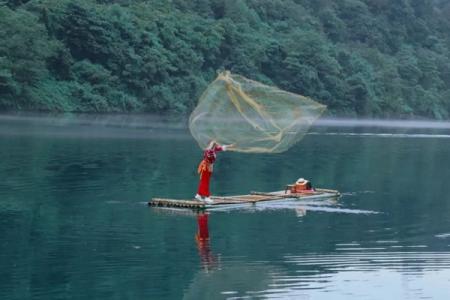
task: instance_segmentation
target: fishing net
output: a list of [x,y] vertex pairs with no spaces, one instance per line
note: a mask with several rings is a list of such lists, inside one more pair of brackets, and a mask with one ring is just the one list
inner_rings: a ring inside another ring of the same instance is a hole
[[285,151],[302,139],[315,119],[320,116],[326,107],[306,97],[288,92],[250,80],[242,76],[231,74],[227,71],[220,74],[207,88],[199,100],[198,105],[192,113],[189,120],[189,129],[201,148],[205,148],[212,139],[221,144],[235,144],[233,151],[259,153],[277,153]]

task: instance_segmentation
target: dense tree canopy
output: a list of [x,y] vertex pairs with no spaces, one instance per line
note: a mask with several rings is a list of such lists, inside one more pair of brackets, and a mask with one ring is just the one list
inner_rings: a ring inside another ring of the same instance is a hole
[[450,117],[450,2],[442,0],[344,0],[338,1],[292,0],[174,0],[170,1],[92,0],[2,0],[0,6],[0,110],[82,111],[97,112],[134,111],[188,113],[194,106],[199,96],[208,83],[215,78],[217,71],[225,69],[297,93],[309,96],[327,105],[331,113],[352,116],[402,117],[417,116],[442,119]]

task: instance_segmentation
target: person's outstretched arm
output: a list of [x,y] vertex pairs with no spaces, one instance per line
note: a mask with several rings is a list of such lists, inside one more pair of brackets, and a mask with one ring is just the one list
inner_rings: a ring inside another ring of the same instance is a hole
[[226,150],[231,149],[236,145],[234,144],[230,144],[228,145],[220,145],[216,147],[216,151],[228,151]]

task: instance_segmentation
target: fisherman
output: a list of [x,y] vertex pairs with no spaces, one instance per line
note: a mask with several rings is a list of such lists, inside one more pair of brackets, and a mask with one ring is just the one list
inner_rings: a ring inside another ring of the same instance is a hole
[[214,202],[210,198],[210,189],[209,191],[210,180],[213,170],[213,165],[216,159],[216,152],[225,151],[230,148],[234,147],[234,144],[228,145],[222,145],[218,144],[215,140],[211,140],[204,152],[203,159],[200,163],[198,167],[198,172],[200,176],[200,180],[197,193],[194,199],[210,204]]
[[296,182],[296,186],[299,186],[301,190],[313,191],[315,190],[312,186],[311,182],[310,181],[303,178],[299,178]]

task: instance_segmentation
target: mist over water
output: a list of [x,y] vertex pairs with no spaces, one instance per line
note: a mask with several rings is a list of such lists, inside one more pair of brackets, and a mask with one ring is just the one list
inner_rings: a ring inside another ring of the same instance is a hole
[[450,129],[450,122],[446,121],[415,120],[392,120],[370,119],[321,119],[317,121],[316,126],[322,126],[345,127],[374,127],[389,128],[422,129]]
[[[182,116],[178,117],[149,114],[132,115],[116,114],[109,115],[99,114],[71,114],[53,115],[42,113],[21,113],[19,114],[0,114],[0,134],[7,135],[42,135],[79,136],[97,138],[143,138],[156,135],[162,137],[166,134],[172,136],[179,132],[188,132],[188,116]],[[446,121],[416,120],[391,120],[369,119],[348,119],[322,118],[314,122],[308,134],[343,135],[347,134],[358,135],[371,135],[405,137],[409,136],[422,137],[436,137],[447,138],[450,134],[450,122]],[[236,123],[244,124],[246,120],[238,119]],[[330,132],[330,128],[336,129],[338,132]]]
[[158,136],[162,138],[167,134],[171,138],[180,138],[180,132],[184,131],[187,127],[185,120],[175,119],[168,117],[153,115],[105,115],[87,114],[65,115],[29,114],[20,114],[18,115],[0,115],[0,134],[7,135],[26,135],[72,137],[97,138],[120,138],[143,139]]
[[159,116],[92,115],[51,116],[47,115],[0,115],[0,237],[0,299],[234,299],[257,298],[310,299],[450,299],[450,203],[446,178],[450,178],[449,122],[357,120],[319,120],[301,142],[284,153],[255,155],[229,152],[219,153],[212,181],[212,192],[217,195],[245,194],[251,191],[275,191],[301,177],[309,178],[315,186],[340,190],[343,196],[337,200],[283,201],[248,207],[210,211],[209,218],[210,242],[196,243],[197,213],[192,211],[148,208],[146,202],[152,197],[189,198],[195,194],[198,181],[196,167],[203,154],[190,135],[186,119],[176,120]]

